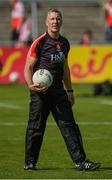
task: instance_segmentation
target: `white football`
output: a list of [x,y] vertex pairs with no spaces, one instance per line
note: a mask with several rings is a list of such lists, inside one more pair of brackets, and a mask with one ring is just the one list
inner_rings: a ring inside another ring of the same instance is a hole
[[18,82],[20,77],[19,73],[14,71],[15,72],[11,72],[9,76],[9,79],[11,83],[13,83]]
[[53,81],[53,77],[49,71],[45,69],[40,69],[36,71],[33,75],[32,80],[34,84],[38,84],[42,87],[47,87],[51,86],[51,85]]

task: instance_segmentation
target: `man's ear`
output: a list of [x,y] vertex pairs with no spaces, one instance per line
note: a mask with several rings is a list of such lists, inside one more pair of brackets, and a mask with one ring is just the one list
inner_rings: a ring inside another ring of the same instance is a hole
[[45,24],[48,28],[48,23],[46,18]]
[[61,27],[63,23],[63,20],[61,20]]

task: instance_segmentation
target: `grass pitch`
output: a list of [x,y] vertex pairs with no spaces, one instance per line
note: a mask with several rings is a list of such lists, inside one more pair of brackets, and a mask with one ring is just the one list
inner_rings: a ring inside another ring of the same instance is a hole
[[24,141],[25,133],[27,122],[28,112],[29,94],[26,85],[0,85],[0,179],[111,179],[112,177],[112,96],[104,96],[92,97],[92,85],[74,85],[75,92],[76,96],[76,102],[73,108],[74,113],[77,123],[78,121],[83,138],[85,150],[89,159],[95,161],[101,162],[102,165],[100,170],[95,171],[91,172],[79,172],[74,169],[74,165],[68,153],[65,145],[61,135],[53,119],[52,115],[49,116],[43,143],[38,164],[38,170],[33,172],[31,171],[28,172],[23,170],[24,162]]

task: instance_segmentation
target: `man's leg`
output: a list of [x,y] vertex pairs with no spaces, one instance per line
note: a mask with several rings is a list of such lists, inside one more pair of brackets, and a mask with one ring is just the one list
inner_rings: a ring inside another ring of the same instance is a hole
[[99,164],[96,163],[96,164],[87,160],[86,159],[86,155],[83,146],[81,134],[78,126],[75,121],[72,110],[70,102],[69,103],[67,95],[66,93],[62,94],[63,95],[58,94],[58,97],[55,105],[53,106],[52,111],[54,117],[60,129],[63,136],[69,152],[73,161],[74,162],[79,165],[80,163],[80,166],[77,166],[79,170],[86,170],[95,169],[99,167]]
[[84,160],[86,157],[83,147],[82,140],[79,128],[75,121],[72,111],[71,105],[66,94],[66,93],[63,92],[62,94],[60,93],[58,93],[56,100],[56,105],[53,106],[52,112],[55,119],[60,129],[63,136],[69,152],[73,161],[75,162],[79,162],[80,160]]
[[46,120],[49,114],[48,105],[46,102],[44,95],[40,95],[37,93],[31,93],[31,97],[30,108],[29,117],[28,126],[26,131],[26,135],[25,152],[25,162],[26,166],[30,165],[31,164],[36,165],[38,159],[41,146],[43,139],[43,137],[45,129],[46,124]]

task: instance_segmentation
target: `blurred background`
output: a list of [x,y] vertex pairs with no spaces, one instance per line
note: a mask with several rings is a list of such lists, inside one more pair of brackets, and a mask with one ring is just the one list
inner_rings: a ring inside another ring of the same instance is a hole
[[[77,43],[81,37],[86,28],[90,28],[94,33],[94,40],[98,43],[104,43],[105,39],[104,40],[105,32],[104,9],[104,3],[106,3],[106,0],[68,0],[70,1],[64,0],[54,0],[56,1],[50,0],[22,0],[22,3],[23,1],[25,7],[25,11],[31,15],[32,27],[32,36],[34,39],[39,35],[43,33],[45,29],[44,22],[46,15],[47,12],[49,8],[54,7],[61,9],[63,14],[64,20],[62,31],[62,34],[68,38],[72,43]],[[2,45],[6,45],[11,44],[10,39],[9,41],[11,30],[10,24],[11,16],[11,11],[12,9],[10,4],[10,0],[0,0],[0,44]]]
[[71,47],[69,54],[69,62],[72,80],[73,83],[79,83],[83,84],[88,83],[93,85],[93,95],[106,94],[111,94],[111,80],[112,75],[111,71],[112,63],[112,52],[111,48],[112,38],[112,0],[54,0],[56,1],[50,0],[21,0],[0,0],[0,84],[9,84],[14,82],[19,83],[24,83],[24,77],[23,72],[26,55],[31,44],[33,40],[34,40],[46,30],[45,23],[44,23],[47,11],[51,8],[58,8],[62,11],[63,17],[63,25],[61,30],[61,34],[66,37],[70,41]]
[[[20,0],[0,0],[0,178],[5,179],[20,179],[38,179],[36,178],[45,179],[111,179],[112,177],[112,119],[112,63],[112,0]],[[45,141],[43,144],[39,162],[39,168],[37,172],[24,172],[23,168],[24,162],[24,137],[27,123],[29,95],[27,87],[25,83],[23,71],[27,53],[33,40],[46,31],[45,22],[46,13],[51,8],[59,8],[63,15],[63,25],[60,33],[69,40],[71,46],[68,58],[74,91],[77,98],[73,110],[76,120],[79,123],[83,137],[84,143],[88,156],[95,161],[101,162],[102,166],[99,171],[82,173],[75,171],[74,166],[69,156],[62,138],[51,114],[50,114],[46,128]]]

